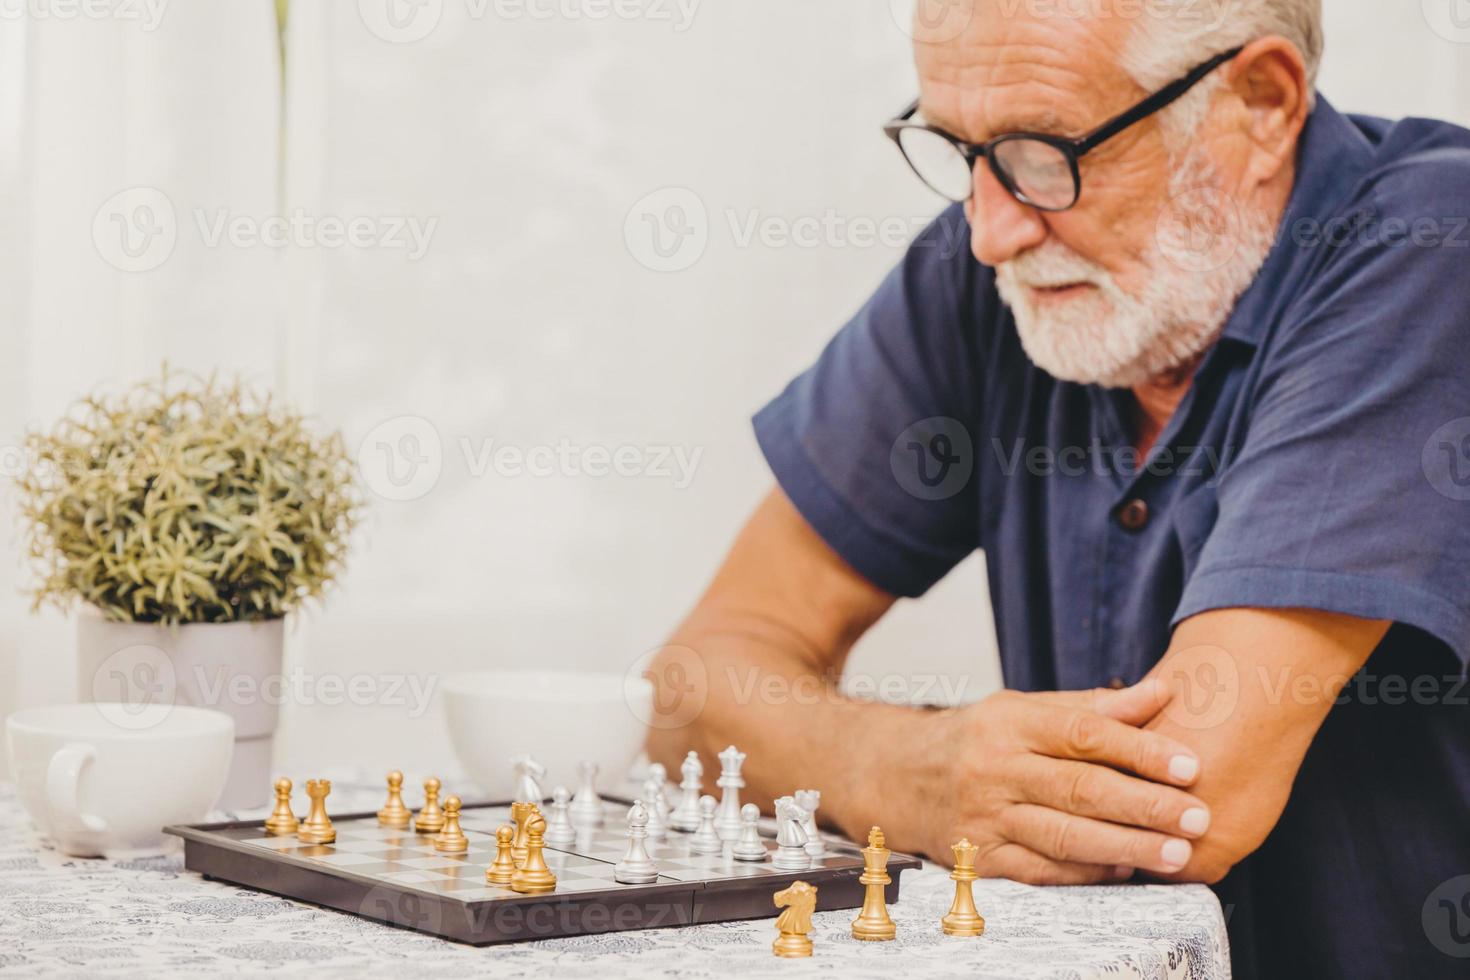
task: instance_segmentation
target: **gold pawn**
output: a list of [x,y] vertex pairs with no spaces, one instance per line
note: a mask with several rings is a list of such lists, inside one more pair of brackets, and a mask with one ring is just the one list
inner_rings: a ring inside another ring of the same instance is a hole
[[382,825],[397,829],[405,829],[409,827],[413,815],[403,802],[401,793],[403,778],[402,772],[395,770],[387,774],[388,797],[384,807],[377,814],[378,821]]
[[468,850],[468,839],[460,827],[461,799],[455,795],[450,795],[444,803],[444,824],[442,829],[433,839],[433,846],[438,851],[446,853],[462,853]]
[[885,869],[891,853],[885,846],[885,838],[882,829],[874,825],[870,831],[867,847],[863,848],[864,870],[858,881],[866,886],[864,902],[859,914],[852,923],[851,934],[855,939],[867,941],[880,941],[893,940],[896,936],[896,926],[887,913],[884,888],[892,881]]
[[972,884],[979,877],[974,867],[978,848],[966,839],[962,839],[951,847],[955,857],[955,866],[949,876],[955,883],[955,894],[950,910],[941,920],[942,930],[947,935],[961,937],[976,937],[983,934],[986,922],[979,914],[974,902]]
[[292,783],[290,779],[283,777],[276,779],[274,786],[275,798],[274,809],[265,822],[265,830],[270,834],[276,836],[285,836],[295,834],[299,826],[299,821],[292,810],[290,800]]
[[512,841],[515,831],[511,825],[500,825],[496,831],[497,854],[492,864],[486,871],[486,882],[492,884],[509,885],[517,869],[511,851]]
[[326,811],[325,800],[331,790],[330,780],[308,780],[305,785],[306,791],[311,801],[308,817],[300,826],[297,832],[298,840],[311,844],[325,844],[335,842],[336,834]]
[[524,894],[541,894],[554,891],[557,879],[544,860],[544,835],[546,827],[546,820],[533,809],[527,823],[528,850],[525,862],[514,874],[509,887],[516,892]]
[[420,833],[436,833],[442,829],[444,822],[444,817],[438,801],[438,796],[442,785],[439,779],[431,776],[424,783],[425,804],[414,821],[414,829]]

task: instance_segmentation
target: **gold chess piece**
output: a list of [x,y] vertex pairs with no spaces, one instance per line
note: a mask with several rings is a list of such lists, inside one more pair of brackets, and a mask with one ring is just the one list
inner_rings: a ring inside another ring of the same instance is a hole
[[885,887],[892,881],[885,868],[892,852],[885,845],[885,837],[881,828],[875,826],[870,829],[867,847],[862,849],[864,860],[864,871],[858,881],[866,886],[864,902],[859,914],[852,924],[851,933],[855,939],[867,941],[880,941],[893,940],[896,935],[896,926],[887,913],[885,898]]
[[790,958],[811,957],[813,950],[813,943],[809,936],[812,926],[812,918],[816,903],[818,888],[798,879],[787,889],[774,894],[775,906],[783,909],[775,923],[780,935],[772,944],[773,953],[779,957]]
[[509,886],[515,892],[526,894],[541,894],[554,891],[557,879],[544,860],[544,836],[547,823],[540,813],[533,808],[525,825],[528,839],[527,857],[523,865],[515,871]]
[[276,836],[285,836],[297,833],[300,822],[292,810],[290,800],[292,785],[291,779],[282,777],[276,780],[274,785],[275,799],[274,809],[265,822],[265,830],[270,834]]
[[458,796],[450,795],[444,803],[444,821],[442,829],[433,839],[433,845],[436,851],[447,853],[462,853],[468,850],[468,839],[460,827],[460,812],[462,804]]
[[511,807],[511,817],[515,826],[515,835],[512,846],[512,855],[517,867],[523,866],[527,858],[528,848],[528,840],[527,825],[532,815],[540,811],[534,803],[526,802],[512,802]]
[[382,825],[398,829],[407,829],[411,823],[412,813],[405,805],[401,794],[403,779],[402,772],[395,770],[387,774],[388,797],[384,807],[377,814],[378,821]]
[[444,818],[438,799],[439,793],[442,785],[439,779],[431,776],[424,783],[425,804],[414,820],[414,829],[420,833],[437,833],[443,828]]
[[972,884],[979,877],[975,869],[975,864],[978,848],[966,839],[962,839],[951,847],[955,857],[955,866],[949,876],[955,883],[955,894],[950,910],[941,920],[943,932],[948,935],[960,937],[976,937],[983,934],[986,922],[979,914],[974,902]]
[[333,843],[337,836],[326,811],[325,800],[331,790],[330,780],[308,780],[305,785],[306,791],[311,801],[309,813],[306,819],[297,830],[298,839],[304,843],[315,844]]
[[497,854],[493,862],[486,872],[486,882],[492,884],[509,885],[517,869],[511,850],[515,829],[509,825],[500,825],[496,831]]

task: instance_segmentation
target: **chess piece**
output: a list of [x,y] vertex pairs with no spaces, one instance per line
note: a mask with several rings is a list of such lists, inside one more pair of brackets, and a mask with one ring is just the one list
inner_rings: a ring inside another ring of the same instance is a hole
[[942,929],[945,934],[960,937],[977,937],[984,933],[985,921],[979,914],[973,899],[973,883],[978,877],[975,866],[978,848],[966,839],[962,839],[951,847],[956,861],[954,868],[949,876],[955,883],[955,894],[950,910],[941,920]]
[[331,789],[330,780],[308,780],[305,788],[311,802],[308,817],[300,826],[297,831],[298,840],[310,844],[323,844],[332,843],[336,838],[336,832],[331,823],[325,807],[325,800]]
[[546,776],[546,769],[529,755],[521,755],[512,760],[516,776],[516,786],[514,798],[539,805],[546,798],[539,781]]
[[559,846],[573,844],[576,839],[576,829],[571,822],[569,812],[569,792],[564,786],[556,786],[553,792],[553,802],[551,806],[551,815],[547,825],[545,840],[547,844]]
[[388,797],[384,807],[378,811],[377,818],[381,825],[399,829],[408,829],[412,819],[412,814],[403,801],[401,793],[403,778],[402,772],[395,770],[387,774]]
[[447,853],[462,853],[468,850],[468,839],[460,827],[461,799],[455,795],[450,795],[446,800],[444,806],[444,821],[442,829],[433,839],[433,845],[436,851]]
[[514,802],[511,806],[511,815],[515,828],[515,835],[512,847],[512,854],[518,868],[526,861],[529,846],[528,823],[534,813],[538,812],[535,804],[527,802]]
[[668,807],[661,788],[656,778],[650,777],[644,784],[644,797],[649,814],[647,833],[649,839],[660,840],[666,839],[668,835],[667,813]]
[[885,838],[882,829],[874,825],[870,831],[867,847],[863,848],[864,870],[858,881],[865,886],[864,903],[851,928],[852,936],[856,939],[867,941],[894,940],[897,928],[887,913],[884,888],[892,881],[885,868],[892,852],[885,846]]
[[425,804],[414,820],[414,829],[420,833],[436,833],[442,829],[444,822],[444,816],[439,804],[440,780],[432,776],[424,781]]
[[722,789],[719,812],[716,822],[716,829],[722,841],[733,841],[738,838],[740,831],[740,790],[745,784],[740,771],[747,755],[737,750],[735,746],[731,745],[718,756],[723,770],[715,783]]
[[570,814],[574,826],[580,829],[594,829],[602,825],[603,819],[603,803],[597,792],[595,784],[599,768],[596,763],[583,762],[579,764],[581,783],[571,803]]
[[699,826],[699,801],[702,794],[702,784],[703,766],[697,751],[690,751],[680,767],[682,778],[680,785],[681,794],[680,801],[671,813],[669,823],[672,828],[693,833]]
[[617,882],[628,884],[648,884],[657,881],[658,870],[648,853],[644,842],[647,836],[648,812],[641,800],[635,802],[628,812],[628,844],[624,856],[614,867],[614,877]]
[[795,803],[806,813],[802,828],[807,836],[806,851],[812,858],[821,858],[825,853],[825,846],[816,823],[815,813],[820,804],[820,790],[797,790],[794,794]]
[[772,860],[772,868],[783,871],[795,871],[806,870],[811,867],[811,858],[805,849],[807,838],[802,826],[806,814],[795,803],[792,797],[786,796],[775,800],[777,819],[777,849]]
[[759,836],[758,824],[760,813],[759,808],[755,804],[747,803],[742,808],[742,834],[732,847],[732,857],[737,860],[754,862],[767,860],[768,853],[764,843]]
[[700,819],[698,827],[689,840],[690,852],[698,854],[716,854],[721,852],[723,844],[717,832],[716,819],[716,802],[714,796],[706,795],[700,798]]
[[497,848],[496,857],[486,872],[486,880],[488,884],[509,885],[517,868],[511,850],[512,840],[516,831],[509,825],[500,825],[495,832]]
[[534,808],[526,824],[528,841],[527,857],[522,865],[514,872],[509,887],[515,892],[525,894],[542,894],[554,891],[557,879],[546,863],[544,855],[546,819]]
[[773,943],[773,952],[777,957],[792,958],[812,956],[813,944],[809,936],[812,926],[812,918],[816,903],[818,888],[798,879],[786,889],[772,896],[776,907],[783,909],[775,923],[780,935]]
[[264,824],[266,832],[275,836],[286,836],[297,833],[299,821],[292,810],[290,800],[292,781],[282,776],[274,783],[275,801],[274,809]]

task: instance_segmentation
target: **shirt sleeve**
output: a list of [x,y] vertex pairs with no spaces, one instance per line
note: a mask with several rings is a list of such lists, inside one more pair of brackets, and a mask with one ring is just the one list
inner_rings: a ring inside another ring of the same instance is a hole
[[973,327],[989,314],[976,306],[980,282],[990,275],[969,253],[969,230],[961,208],[949,208],[923,232],[866,305],[835,337],[816,363],[754,417],[756,437],[782,489],[814,530],[853,568],[878,587],[898,596],[919,596],[977,547],[978,525],[974,472],[979,396]]
[[1217,484],[1218,515],[1173,621],[1211,609],[1233,607],[1309,608],[1408,624],[1439,639],[1465,663],[1470,659],[1470,243],[1465,202],[1470,201],[1470,155],[1459,153],[1416,167],[1411,185],[1406,176],[1382,178],[1348,244],[1325,244],[1322,272],[1286,314],[1264,357],[1253,392],[1248,433]]

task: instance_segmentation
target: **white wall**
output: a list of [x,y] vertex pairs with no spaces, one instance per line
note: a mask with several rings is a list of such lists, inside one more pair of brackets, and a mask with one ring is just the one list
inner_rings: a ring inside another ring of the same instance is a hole
[[[268,0],[172,3],[155,31],[117,22],[0,24],[0,284],[6,356],[0,359],[0,432],[9,441],[94,385],[138,376],[164,356],[187,366],[224,365],[276,386],[362,446],[368,484],[399,497],[385,466],[409,473],[402,437],[417,435],[421,478],[437,464],[440,476],[397,501],[377,494],[350,572],[325,609],[296,624],[291,655],[309,672],[438,673],[491,664],[562,664],[620,670],[662,639],[693,600],[768,479],[746,419],[811,359],[902,252],[852,234],[852,221],[916,229],[936,210],[877,129],[915,90],[905,37],[886,0],[702,0],[686,25],[673,2],[633,6],[672,13],[675,21],[506,18],[478,0],[432,0],[418,10],[439,20],[394,29],[381,15],[388,0],[297,0],[288,41],[284,186],[275,185],[277,78]],[[1470,118],[1470,47],[1439,38],[1418,9],[1330,0],[1324,89],[1339,107]],[[861,647],[855,670],[961,674],[963,697],[979,697],[997,681],[980,564],[972,560],[922,602],[901,606]],[[449,751],[435,711],[314,705],[288,708],[281,764],[440,766]],[[396,247],[208,247],[194,214],[266,215],[277,194],[308,219],[366,219],[374,236],[404,218],[434,229],[422,257]],[[620,446],[701,454],[688,487],[655,477],[509,476],[474,469],[487,440],[495,447]],[[37,623],[14,597],[0,604],[0,688],[14,705],[69,698],[69,628],[56,617]],[[157,269],[126,273],[101,261],[91,222],[112,193],[139,185],[163,189],[180,216],[177,250]],[[704,209],[707,245],[688,269],[654,272],[644,219],[672,221],[671,202]],[[832,227],[817,247],[740,243],[738,232],[751,220]],[[0,589],[15,566],[13,542],[0,558]]]

